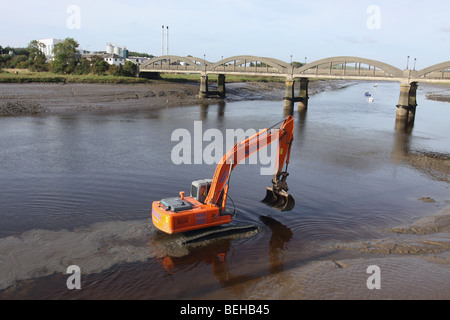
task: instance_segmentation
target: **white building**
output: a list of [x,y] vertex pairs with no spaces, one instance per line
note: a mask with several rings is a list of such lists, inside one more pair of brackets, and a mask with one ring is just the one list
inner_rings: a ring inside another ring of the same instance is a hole
[[36,40],[43,45],[42,50],[41,48],[42,51],[45,55],[48,60],[49,58],[49,60],[54,58],[54,53],[53,51],[56,44],[61,43],[65,40],[57,39],[39,39],[41,40]]
[[111,65],[122,66],[125,64],[126,60],[125,58],[119,55],[112,53],[108,53],[103,56],[103,57],[106,62]]

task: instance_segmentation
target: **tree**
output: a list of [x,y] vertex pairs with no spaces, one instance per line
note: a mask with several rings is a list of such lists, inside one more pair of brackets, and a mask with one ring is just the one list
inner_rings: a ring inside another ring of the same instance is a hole
[[79,43],[72,38],[66,38],[63,42],[55,45],[54,50],[54,59],[51,63],[51,68],[53,72],[58,73],[65,73],[69,74],[73,72],[77,65],[79,60],[77,57]]
[[137,66],[132,62],[130,61],[126,61],[125,64],[122,69],[122,75],[128,77],[135,77],[136,75],[137,70]]
[[48,64],[47,64],[45,55],[43,52],[44,44],[41,43],[35,40],[31,41],[28,47],[29,54],[28,61],[29,65],[29,69],[32,71],[48,71]]
[[294,62],[291,63],[291,66],[294,68],[299,68],[303,66],[304,65],[303,63],[294,61]]
[[91,72],[96,75],[103,75],[107,72],[109,68],[109,64],[100,56],[93,56],[91,59]]

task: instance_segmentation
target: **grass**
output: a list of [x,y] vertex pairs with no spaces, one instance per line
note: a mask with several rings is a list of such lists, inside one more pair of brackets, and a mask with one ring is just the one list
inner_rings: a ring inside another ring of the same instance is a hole
[[[108,75],[102,76],[89,74],[91,75],[64,75],[47,72],[32,72],[26,69],[5,69],[0,74],[0,83],[97,83],[120,84],[151,83],[159,80],[151,80],[142,78],[128,77],[120,77]],[[226,76],[226,83],[241,82],[284,82],[285,78],[269,77],[230,76]],[[161,81],[178,82],[200,82],[201,74],[161,74]],[[218,75],[210,75],[208,80],[213,82],[218,80]]]
[[[64,75],[47,72],[32,72],[26,69],[5,69],[0,71],[0,83],[92,83],[115,84],[127,84],[148,83],[152,83],[164,81],[171,82],[194,82],[199,83],[201,75],[199,74],[161,74],[160,80],[147,79],[131,77],[121,77],[109,75],[102,76],[89,74],[90,75]],[[268,77],[240,76],[234,75],[232,76],[226,76],[226,82],[229,83],[245,82],[284,83],[286,78],[280,77]],[[208,77],[210,82],[217,82],[218,78],[218,75],[209,75]],[[310,79],[310,81],[317,81],[321,79]]]
[[32,72],[25,69],[15,70],[8,69],[0,73],[0,83],[96,83],[121,84],[148,83],[150,80],[131,77],[120,77],[108,75],[103,76],[93,75],[62,75],[49,72]]

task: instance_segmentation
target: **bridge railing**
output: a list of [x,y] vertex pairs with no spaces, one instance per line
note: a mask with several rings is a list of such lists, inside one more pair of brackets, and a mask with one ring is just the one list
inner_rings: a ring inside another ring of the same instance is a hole
[[421,76],[420,78],[425,79],[437,79],[446,80],[450,80],[450,71],[448,70],[444,70],[440,72],[436,71],[434,72],[431,72]]
[[450,61],[444,62],[418,71],[412,70],[401,70],[383,62],[356,57],[335,57],[323,59],[307,64],[299,68],[294,68],[289,64],[282,61],[270,58],[251,56],[236,56],[222,60],[216,63],[209,62],[203,59],[192,57],[165,56],[153,59],[140,67],[140,72],[155,72],[219,74],[235,74],[255,76],[259,75],[264,76],[285,77],[290,79],[299,77],[326,78],[331,79],[335,78],[364,79],[380,78],[381,80],[396,81],[421,80],[430,81],[433,79],[440,81],[446,81],[450,79]]

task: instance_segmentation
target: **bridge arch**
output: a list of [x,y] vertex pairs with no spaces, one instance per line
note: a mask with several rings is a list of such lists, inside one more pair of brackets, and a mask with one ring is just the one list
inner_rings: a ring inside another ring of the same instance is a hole
[[188,66],[189,66],[191,70],[196,71],[200,71],[204,70],[205,64],[210,65],[211,63],[203,59],[195,57],[185,57],[171,55],[163,56],[152,59],[139,67],[143,70],[148,69],[155,69],[154,66],[156,65],[169,64],[172,62],[184,62]]
[[280,73],[286,73],[286,71],[290,66],[289,64],[277,59],[247,55],[240,56],[236,56],[224,59],[220,61],[209,66],[208,71],[213,72],[220,72],[220,68],[225,66],[230,63],[233,63],[233,66],[239,67],[251,62],[257,62],[264,63],[265,65],[274,69]]
[[441,72],[444,70],[450,69],[450,61],[448,61],[446,62],[440,63],[429,67],[421,70],[417,72],[417,77],[420,77],[418,78],[425,76],[430,73],[435,72]]
[[332,57],[319,60],[316,61],[295,69],[295,73],[305,73],[307,70],[319,68],[323,65],[322,69],[326,69],[333,65],[356,63],[364,64],[375,67],[389,74],[393,77],[399,78],[403,77],[403,71],[391,65],[375,60],[368,59],[364,58],[347,56],[341,56],[337,57]]

